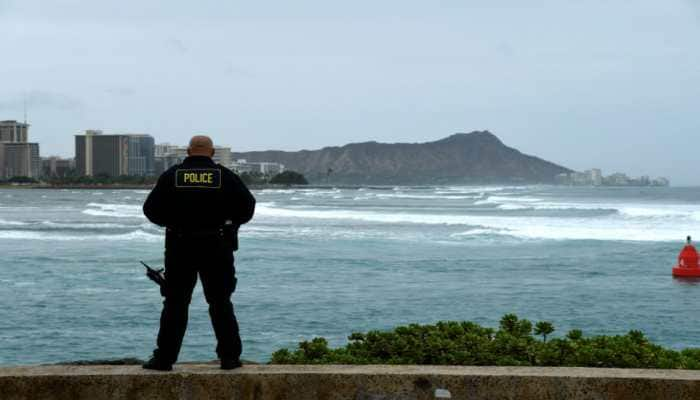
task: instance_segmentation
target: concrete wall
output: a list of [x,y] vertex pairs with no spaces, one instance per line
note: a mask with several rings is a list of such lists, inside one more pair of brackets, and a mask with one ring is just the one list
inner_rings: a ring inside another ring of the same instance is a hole
[[624,400],[666,399],[673,400],[700,399],[700,372],[688,371],[565,368],[463,367],[397,366],[249,366],[233,371],[220,371],[217,365],[192,364],[188,365],[177,365],[175,371],[166,373],[145,371],[136,366],[56,366],[0,368],[0,400],[53,399],[57,400],[156,399],[258,400],[325,399],[384,400],[413,399],[417,400],[441,398],[480,400],[516,399],[520,400],[577,399],[599,399]]

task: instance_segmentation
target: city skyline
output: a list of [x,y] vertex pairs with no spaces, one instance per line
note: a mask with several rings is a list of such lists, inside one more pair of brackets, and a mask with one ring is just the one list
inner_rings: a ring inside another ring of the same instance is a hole
[[[73,156],[56,154],[40,155],[37,145],[36,151],[42,160],[60,159],[71,160],[75,162],[78,173],[86,176],[86,165],[81,167],[77,159],[81,158],[84,164],[85,156],[79,154],[78,138],[96,135],[102,138],[113,137],[131,137],[146,136],[152,139],[150,146],[156,159],[160,157],[170,158],[165,162],[166,166],[171,166],[185,158],[187,144],[176,144],[165,141],[159,141],[151,135],[146,133],[105,133],[100,129],[87,129],[75,135],[76,141],[74,148]],[[615,171],[610,177],[604,177],[600,168],[593,167],[585,170],[575,170],[570,174],[560,174],[565,176],[557,176],[558,184],[600,186],[601,184],[591,177],[591,173],[599,175],[599,179],[607,178],[616,179],[619,185],[625,186],[635,182],[639,183],[645,181],[652,186],[668,186],[670,180],[666,177],[651,173],[645,173],[638,176],[628,176],[626,172]],[[215,156],[215,161],[224,165],[235,165],[247,170],[245,160],[242,164],[232,158],[232,148],[223,144],[214,143],[218,152]],[[27,121],[20,122],[16,120],[0,120],[0,122],[11,123],[24,126],[24,130],[18,141],[27,141],[28,131],[31,124]],[[152,175],[152,171],[162,171],[168,168],[147,167],[141,164],[136,175],[148,176]],[[123,168],[123,175],[132,175],[133,162],[126,159],[122,162],[126,165],[116,168]],[[261,164],[268,164],[280,165],[284,171],[284,165],[273,162],[265,162]],[[81,147],[85,148],[85,138]],[[224,150],[224,156],[220,150]],[[87,175],[93,175],[90,171]]]
[[225,3],[206,0],[197,4],[151,0],[118,4],[0,0],[0,49],[13,57],[1,65],[0,113],[5,119],[23,115],[25,103],[35,136],[52,154],[69,155],[72,147],[61,138],[94,126],[111,132],[144,131],[171,143],[185,143],[192,133],[210,133],[216,142],[238,151],[279,149],[291,151],[375,140],[381,142],[426,142],[460,132],[488,129],[510,146],[579,171],[594,165],[610,171],[627,171],[635,176],[653,172],[681,184],[700,184],[696,168],[700,121],[697,117],[697,89],[700,85],[700,54],[695,49],[700,30],[698,2],[679,0],[664,2],[586,2],[545,0],[536,4],[449,1],[437,3],[390,0],[380,3],[361,0],[341,5],[314,0],[304,0],[291,4]]
[[[312,148],[294,150],[282,149],[242,150],[233,150],[233,147],[228,144],[214,140],[216,147],[227,148],[233,152],[261,151],[272,150],[292,151],[307,150],[316,150]],[[647,169],[635,174],[631,173],[632,176],[670,179],[661,174]],[[186,147],[190,137],[182,143],[174,143],[168,140],[159,140],[154,135],[155,145],[171,145],[181,147]],[[69,154],[54,152],[46,152],[40,156],[43,158],[57,157],[62,158],[75,158],[75,154]],[[107,135],[132,135],[138,133],[128,133],[137,131],[127,129],[123,131],[107,133]],[[601,169],[598,167],[589,165],[579,169],[572,168],[576,172],[585,172],[590,169]],[[630,174],[630,171],[616,170],[612,175],[625,175]],[[697,186],[697,184],[682,181],[679,186]],[[97,131],[102,132],[102,129],[85,129],[81,132]],[[350,143],[323,146],[328,147],[343,146]],[[205,134],[212,135],[205,132],[196,132],[191,135],[198,134]],[[25,123],[31,126],[32,124],[26,121],[20,123]],[[568,168],[572,167],[565,164],[560,164]],[[538,154],[530,154],[532,155],[541,158]],[[79,133],[75,135],[81,135]]]

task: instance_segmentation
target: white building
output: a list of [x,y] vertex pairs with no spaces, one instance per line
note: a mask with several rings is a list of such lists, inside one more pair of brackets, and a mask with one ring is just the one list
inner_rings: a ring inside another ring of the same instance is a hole
[[284,172],[285,168],[283,164],[272,162],[248,162],[244,159],[239,159],[229,164],[230,168],[236,172],[240,174],[245,172],[250,173],[260,173],[264,175],[273,175],[278,174]]

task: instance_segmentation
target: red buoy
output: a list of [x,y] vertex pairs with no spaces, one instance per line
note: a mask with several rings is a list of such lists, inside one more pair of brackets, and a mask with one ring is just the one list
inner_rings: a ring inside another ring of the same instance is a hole
[[691,243],[691,238],[690,235],[687,239],[687,244],[681,251],[678,258],[678,265],[672,270],[673,276],[680,277],[700,277],[700,267],[698,253],[694,246]]

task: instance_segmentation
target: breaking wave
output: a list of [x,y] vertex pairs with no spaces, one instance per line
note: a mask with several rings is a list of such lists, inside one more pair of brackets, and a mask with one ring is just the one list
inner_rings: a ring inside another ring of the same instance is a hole
[[6,231],[0,231],[0,239],[13,240],[27,240],[50,241],[136,241],[157,242],[162,240],[162,235],[158,235],[146,232],[142,230],[136,230],[131,232],[119,234],[81,235],[70,235],[38,231],[20,230],[10,230]]
[[94,203],[90,203],[86,206],[89,207],[81,212],[88,215],[120,218],[144,218],[141,205],[112,204]]
[[[609,240],[618,241],[676,241],[687,232],[692,232],[700,228],[697,223],[697,211],[689,211],[679,214],[657,212],[650,218],[648,212],[636,217],[624,214],[624,211],[593,218],[580,217],[469,215],[430,213],[335,209],[292,209],[260,204],[256,213],[263,218],[290,218],[312,220],[333,220],[385,224],[414,224],[456,226],[470,227],[456,236],[501,235],[530,239]],[[656,216],[675,217],[664,221],[659,221]],[[482,227],[475,230],[474,226]]]
[[20,221],[15,221],[0,219],[0,226],[19,226],[28,225],[28,223]]

